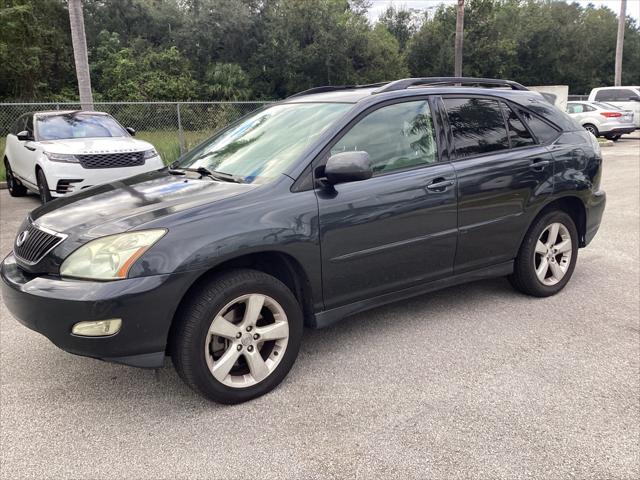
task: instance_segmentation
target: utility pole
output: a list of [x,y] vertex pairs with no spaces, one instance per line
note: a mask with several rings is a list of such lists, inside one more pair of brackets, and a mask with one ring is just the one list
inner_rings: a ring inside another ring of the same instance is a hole
[[84,26],[83,11],[81,0],[69,0],[68,5],[74,58],[80,98],[81,107],[84,111],[93,109],[93,100],[91,86],[85,30]]
[[464,0],[458,0],[456,21],[455,42],[454,65],[454,76],[458,77],[462,77],[462,66],[463,44],[464,20]]
[[622,83],[622,65],[623,51],[624,35],[626,15],[626,6],[627,0],[621,0],[620,11],[618,22],[617,41],[616,45],[615,68],[614,86],[620,86]]

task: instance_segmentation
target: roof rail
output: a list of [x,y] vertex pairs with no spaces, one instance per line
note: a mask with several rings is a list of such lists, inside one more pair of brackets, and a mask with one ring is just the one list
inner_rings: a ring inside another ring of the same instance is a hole
[[426,77],[424,78],[410,78],[398,80],[388,83],[383,87],[373,92],[374,94],[402,90],[415,86],[422,86],[445,85],[455,84],[466,85],[481,85],[509,87],[514,90],[529,90],[525,87],[515,81],[496,79],[468,77]]
[[299,92],[285,98],[291,98],[305,95],[321,93],[333,91],[343,90],[347,90],[363,88],[367,88],[378,87],[388,85],[388,82],[380,82],[376,83],[360,85],[336,85],[322,86],[316,87]]

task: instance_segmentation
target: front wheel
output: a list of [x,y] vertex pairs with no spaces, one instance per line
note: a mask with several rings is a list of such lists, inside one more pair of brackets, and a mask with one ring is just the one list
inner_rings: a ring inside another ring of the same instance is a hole
[[172,337],[171,353],[173,362],[179,375],[190,387],[214,401],[229,404],[240,403],[264,394],[276,387],[285,377],[291,368],[298,354],[303,330],[303,317],[299,304],[290,290],[276,278],[258,271],[242,269],[229,271],[200,286],[196,291],[191,293],[186,305],[180,312]]
[[599,136],[599,132],[596,126],[592,124],[586,124],[582,126],[586,129],[584,130],[586,130],[591,133],[597,138]]
[[515,288],[526,294],[539,297],[547,297],[557,293],[565,287],[571,277],[575,267],[578,251],[578,236],[575,224],[570,216],[562,211],[552,211],[542,216],[536,220],[527,233],[514,264],[514,273],[508,278]]
[[42,204],[45,204],[52,200],[52,196],[51,195],[46,177],[42,169],[38,168],[36,172],[37,184],[38,189],[40,198]]

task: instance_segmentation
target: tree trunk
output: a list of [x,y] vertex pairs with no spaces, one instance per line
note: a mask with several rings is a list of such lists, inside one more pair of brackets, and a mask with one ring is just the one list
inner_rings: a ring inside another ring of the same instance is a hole
[[462,77],[462,66],[463,44],[464,18],[464,0],[458,0],[456,23],[455,40],[454,72],[454,76],[458,77]]
[[614,85],[619,87],[622,83],[622,63],[623,51],[624,35],[626,15],[626,6],[627,0],[621,0],[620,12],[618,22],[617,42],[616,46],[615,67],[615,74]]
[[93,102],[90,77],[86,39],[83,15],[83,10],[81,0],[69,0],[68,4],[71,32],[74,55],[81,107],[84,111],[93,109]]

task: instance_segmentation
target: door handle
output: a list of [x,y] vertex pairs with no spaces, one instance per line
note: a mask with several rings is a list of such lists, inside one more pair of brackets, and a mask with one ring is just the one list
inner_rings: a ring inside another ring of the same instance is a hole
[[26,149],[31,151],[35,151],[37,149],[34,147],[29,146],[26,144],[24,145],[23,145]]
[[426,187],[428,191],[435,192],[442,192],[446,191],[448,187],[453,186],[456,182],[453,180],[447,180],[443,178],[438,178],[429,183]]
[[552,163],[548,160],[533,160],[530,166],[531,169],[539,171],[543,170],[545,168],[551,164]]

